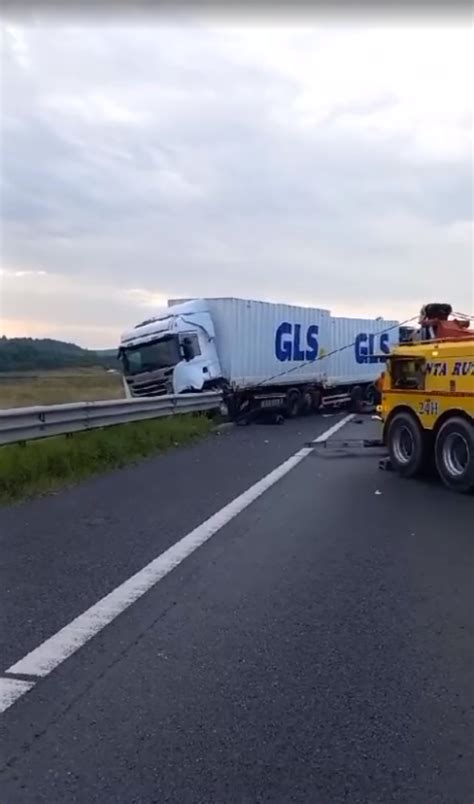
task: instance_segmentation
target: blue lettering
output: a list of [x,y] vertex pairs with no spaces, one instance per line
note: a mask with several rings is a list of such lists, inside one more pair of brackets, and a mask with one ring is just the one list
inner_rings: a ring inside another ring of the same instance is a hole
[[[285,321],[278,326],[275,336],[275,354],[278,360],[283,362],[292,360],[297,362],[310,361],[317,359],[319,351],[319,344],[318,340],[319,330],[319,326],[314,324],[309,326],[306,331],[305,336],[302,333],[302,325],[298,323],[293,325],[292,323]],[[306,350],[303,346],[307,346]]]
[[301,324],[295,324],[294,329],[293,359],[295,361],[303,361],[305,358],[305,352],[301,348],[300,344],[301,338]]
[[275,353],[278,360],[283,361],[291,360],[292,356],[292,347],[291,338],[283,340],[284,336],[288,335],[291,336],[292,332],[292,325],[288,322],[282,322],[278,327],[276,331],[275,342]]
[[390,355],[390,339],[388,333],[381,333],[379,337],[374,333],[369,334],[362,332],[355,338],[355,357],[358,364],[365,364],[384,363],[386,359],[386,355]]
[[319,325],[309,325],[307,332],[307,344],[308,348],[306,351],[306,360],[314,360],[318,357],[319,347],[318,339],[319,329]]
[[370,333],[372,334],[369,334],[368,343],[368,351],[369,353],[368,362],[372,364],[378,362],[376,357],[375,355],[374,334]]
[[386,355],[390,355],[390,342],[389,333],[382,333],[380,337],[380,348],[382,353]]
[[465,362],[458,361],[460,362],[455,362],[452,373],[452,376],[465,376],[474,375],[474,361],[463,361]]
[[427,364],[426,372],[431,373],[435,376],[447,376],[447,364],[445,361],[444,363],[440,362],[436,362],[432,364]]
[[360,364],[364,364],[368,362],[368,349],[366,345],[367,339],[367,333],[360,333],[355,340],[355,352],[356,362]]

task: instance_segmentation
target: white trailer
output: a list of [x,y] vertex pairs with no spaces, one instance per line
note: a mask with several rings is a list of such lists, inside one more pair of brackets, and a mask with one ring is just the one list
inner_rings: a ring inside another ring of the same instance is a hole
[[290,416],[360,397],[366,394],[381,370],[379,362],[385,359],[386,340],[383,331],[397,322],[370,321],[355,319],[332,319],[329,310],[230,298],[170,300],[167,308],[157,311],[154,316],[123,333],[119,350],[127,396],[138,396],[190,392],[218,388],[223,389],[230,413],[235,416],[263,408],[282,409]]
[[363,398],[368,402],[375,402],[377,392],[374,384],[383,370],[383,365],[392,347],[399,342],[399,326],[396,320],[367,319],[331,316],[330,354],[325,367],[324,385],[326,390],[326,398],[330,395],[331,403],[336,403],[338,396],[350,393],[353,401]]

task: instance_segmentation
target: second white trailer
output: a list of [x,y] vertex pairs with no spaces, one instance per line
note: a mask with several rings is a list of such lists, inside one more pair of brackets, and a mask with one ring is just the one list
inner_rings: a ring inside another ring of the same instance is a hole
[[393,320],[338,317],[331,316],[330,327],[330,340],[332,353],[329,357],[325,372],[326,383],[332,385],[374,382],[380,374],[385,360],[391,349],[398,341],[398,322]]

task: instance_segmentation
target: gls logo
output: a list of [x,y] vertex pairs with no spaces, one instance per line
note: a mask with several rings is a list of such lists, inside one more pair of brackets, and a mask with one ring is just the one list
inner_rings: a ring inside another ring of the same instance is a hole
[[277,327],[275,338],[275,355],[279,361],[307,361],[314,360],[318,357],[319,347],[318,340],[319,326],[314,324],[307,327],[305,335],[305,343],[302,345],[302,325],[288,322],[283,322]]
[[374,363],[385,363],[386,357],[390,352],[389,333],[383,333],[379,335],[363,333],[360,333],[355,340],[355,356],[357,363],[361,364]]

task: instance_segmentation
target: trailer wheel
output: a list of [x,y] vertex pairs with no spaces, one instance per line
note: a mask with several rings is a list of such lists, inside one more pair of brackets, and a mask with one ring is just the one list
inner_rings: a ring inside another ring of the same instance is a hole
[[300,411],[301,403],[301,393],[296,389],[295,389],[288,392],[287,396],[286,407],[285,411],[287,418],[295,418],[299,415]]
[[394,415],[389,424],[386,440],[392,466],[402,477],[413,477],[420,474],[425,463],[426,447],[423,432],[415,417],[409,413],[400,411]]
[[351,390],[350,399],[350,408],[352,412],[356,413],[360,413],[362,410],[363,395],[363,391],[361,386],[356,386]]
[[463,493],[473,492],[474,488],[474,425],[460,417],[454,417],[447,420],[441,427],[437,435],[435,443],[435,461],[437,470],[444,484],[451,490]]
[[318,413],[322,405],[322,392],[318,389],[314,389],[311,394],[312,400],[312,413]]
[[365,395],[365,401],[368,406],[372,408],[379,404],[380,400],[380,394],[375,384],[371,384],[366,388]]
[[313,407],[313,397],[311,391],[305,390],[302,395],[300,409],[301,414],[305,416],[311,414]]

